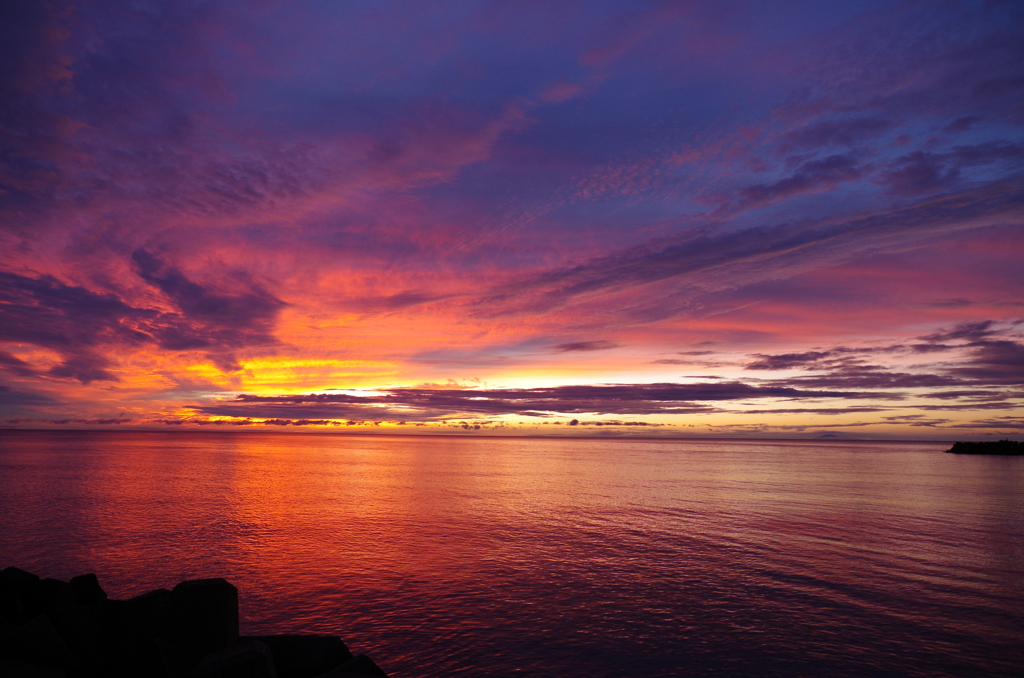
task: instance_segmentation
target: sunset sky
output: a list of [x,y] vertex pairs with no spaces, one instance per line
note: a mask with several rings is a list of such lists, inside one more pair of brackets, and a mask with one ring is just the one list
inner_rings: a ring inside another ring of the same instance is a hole
[[127,428],[500,434],[982,439],[1024,436],[1024,2],[864,2],[687,0],[319,1],[37,2],[4,2],[0,24],[0,427]]

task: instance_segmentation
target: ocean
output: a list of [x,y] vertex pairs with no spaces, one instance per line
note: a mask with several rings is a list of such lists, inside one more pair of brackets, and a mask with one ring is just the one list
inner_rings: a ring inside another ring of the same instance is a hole
[[0,564],[62,579],[94,571],[110,596],[125,598],[187,579],[223,576],[239,588],[243,634],[315,633],[339,635],[356,652],[366,652],[394,678],[457,676],[608,678],[691,676],[1015,676],[1024,672],[1024,458],[948,455],[942,443],[892,442],[421,437],[245,432],[0,431]]

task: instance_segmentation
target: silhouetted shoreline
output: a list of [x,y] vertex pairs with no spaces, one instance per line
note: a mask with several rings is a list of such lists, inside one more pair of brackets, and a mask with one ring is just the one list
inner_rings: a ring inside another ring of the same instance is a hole
[[12,678],[348,678],[387,675],[366,655],[353,655],[342,640],[335,636],[311,635],[239,636],[237,588],[222,578],[183,581],[171,590],[158,589],[124,601],[108,599],[95,574],[80,575],[67,582],[41,577],[10,566],[0,573],[0,675]]
[[1019,442],[1005,439],[997,441],[969,442],[957,442],[946,452],[956,454],[987,455],[1024,455],[1024,442]]

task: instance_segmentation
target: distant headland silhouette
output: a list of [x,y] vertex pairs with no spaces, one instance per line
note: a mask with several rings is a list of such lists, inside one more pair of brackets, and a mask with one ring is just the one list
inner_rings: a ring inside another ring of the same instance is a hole
[[1024,442],[1020,442],[1006,439],[997,441],[969,442],[957,442],[946,452],[956,454],[987,455],[1024,455]]

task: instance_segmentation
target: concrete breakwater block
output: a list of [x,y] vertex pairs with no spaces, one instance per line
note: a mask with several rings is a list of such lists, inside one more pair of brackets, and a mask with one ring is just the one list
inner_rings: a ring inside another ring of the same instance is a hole
[[159,589],[125,601],[108,599],[94,574],[81,575],[68,582],[42,578],[12,566],[0,571],[0,678],[346,678],[387,675],[365,655],[354,656],[339,637],[317,635],[239,636],[238,590],[224,579],[207,579],[182,582],[171,590]]
[[223,578],[183,581],[175,586],[166,600],[166,619],[164,628],[169,647],[173,647],[182,654],[181,661],[188,666],[197,665],[207,655],[236,645],[239,639],[238,590]]
[[196,668],[195,675],[200,678],[278,678],[275,668],[275,663],[267,645],[258,641],[252,640],[229,647],[207,655]]
[[278,678],[317,678],[353,658],[352,654],[340,638],[332,636],[310,635],[280,635],[255,637],[243,639],[258,641],[266,645],[274,658],[277,669]]

